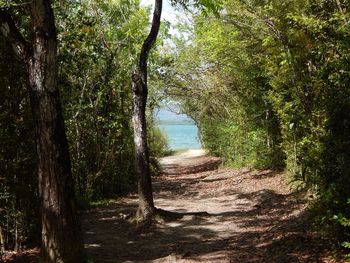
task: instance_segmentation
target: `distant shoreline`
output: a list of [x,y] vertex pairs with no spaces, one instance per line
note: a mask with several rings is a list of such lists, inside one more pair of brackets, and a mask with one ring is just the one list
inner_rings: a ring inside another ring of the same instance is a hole
[[[197,149],[201,148],[201,144],[198,138],[198,128],[193,120],[187,117],[176,118],[177,116],[171,116],[171,114],[165,115],[164,113],[162,118],[157,117],[155,122],[157,126],[166,136],[168,143],[169,150],[173,151],[179,149],[183,149],[185,148],[190,149],[192,148]],[[164,117],[168,117],[169,118],[164,118]]]
[[157,121],[156,124],[159,125],[195,125],[195,123],[194,122],[189,120],[187,121],[188,120],[182,121],[184,120],[180,121],[176,121],[170,120],[168,121],[164,120],[160,120],[162,121]]

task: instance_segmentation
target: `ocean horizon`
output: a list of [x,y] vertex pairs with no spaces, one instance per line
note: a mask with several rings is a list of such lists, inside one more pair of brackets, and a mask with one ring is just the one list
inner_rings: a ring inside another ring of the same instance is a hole
[[202,147],[200,141],[198,137],[198,129],[193,120],[184,114],[178,114],[168,110],[164,109],[160,109],[156,115],[156,119],[158,127],[165,133],[168,139],[169,148],[172,150],[185,149],[201,149]]

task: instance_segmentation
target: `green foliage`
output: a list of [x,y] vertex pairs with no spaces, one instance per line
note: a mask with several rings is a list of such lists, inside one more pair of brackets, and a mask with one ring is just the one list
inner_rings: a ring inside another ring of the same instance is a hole
[[[136,63],[138,54],[142,43],[147,34],[147,29],[149,22],[149,15],[148,10],[139,7],[139,1],[82,1],[63,7],[57,7],[60,40],[59,57],[61,65],[60,78],[60,84],[63,100],[63,105],[70,144],[74,176],[79,198],[82,204],[103,198],[108,198],[129,192],[134,182],[134,150],[133,133],[131,120],[132,106],[131,76]],[[164,140],[154,127],[150,118],[150,141],[152,160],[162,154]],[[153,108],[155,93],[151,87],[149,98]],[[153,52],[151,56],[151,62],[156,61],[157,53]],[[153,76],[152,83],[156,82],[157,76]]]
[[347,201],[350,196],[350,131],[349,38],[350,6],[348,2],[328,0],[316,1],[282,1],[276,0],[258,1],[254,0],[232,1],[223,1],[223,10],[219,17],[194,15],[192,26],[182,25],[178,28],[184,31],[188,40],[175,39],[176,49],[171,55],[173,59],[167,58],[169,68],[164,70],[165,76],[170,79],[166,93],[182,103],[183,110],[197,122],[203,137],[204,146],[214,154],[223,157],[230,165],[278,168],[286,167],[304,186],[313,189],[318,197],[323,225],[328,229],[336,229],[330,232],[348,247],[350,232],[347,221],[350,216],[350,209]]
[[79,3],[71,4],[66,9],[58,9],[59,30],[60,42],[59,57],[61,65],[60,78],[60,84],[63,100],[63,105],[71,149],[73,175],[76,181],[78,195],[83,200],[99,199],[109,197],[127,192],[134,178],[133,143],[131,121],[132,107],[131,82],[130,78],[140,44],[144,35],[148,20],[148,13],[138,7],[138,1],[112,1],[108,2],[90,1],[83,1]]
[[[149,61],[150,83],[148,110],[152,112],[164,98],[181,102],[182,109],[197,123],[205,147],[213,154],[223,157],[227,164],[238,167],[247,166],[261,168],[287,169],[303,184],[317,193],[321,224],[348,249],[350,241],[350,209],[349,205],[350,193],[350,52],[350,3],[343,1],[266,0],[178,1],[173,2],[188,8],[193,3],[193,24],[178,25],[183,37],[174,37],[171,44],[165,40],[169,35],[169,24],[162,25],[158,48],[153,50]],[[54,1],[59,43],[59,84],[70,146],[73,172],[78,199],[82,205],[95,201],[108,199],[130,191],[134,181],[134,146],[131,120],[132,106],[131,77],[142,42],[147,34],[149,23],[149,10],[139,7],[139,0]],[[7,248],[31,242],[38,231],[37,182],[36,159],[33,129],[28,98],[25,91],[26,74],[7,43],[0,39],[0,207],[0,225],[9,241]],[[149,113],[149,141],[153,174],[157,173],[157,158],[167,153],[166,139],[156,127]],[[11,6],[12,14],[24,28],[29,25],[23,6]],[[4,7],[4,1],[0,1],[0,8]]]
[[349,121],[349,66],[348,50],[349,46],[349,34],[347,22],[349,17],[348,4],[342,3],[340,7],[333,1],[322,1],[315,3],[300,3],[289,9],[284,18],[279,20],[282,40],[276,38],[274,46],[280,45],[280,52],[275,51],[269,55],[269,70],[273,92],[270,97],[281,122],[281,129],[284,140],[283,147],[287,156],[287,167],[309,186],[318,189],[319,200],[325,208],[325,218],[333,219],[335,214],[338,220],[324,220],[328,224],[335,224],[336,231],[332,234],[336,236],[341,240],[349,240],[349,229],[344,224],[344,218],[349,218],[350,213],[347,201],[350,196],[350,175],[348,165],[350,158],[348,149],[350,140]]
[[167,84],[172,88],[164,91],[176,100],[181,102],[183,111],[193,118],[201,131],[204,146],[213,154],[223,157],[226,163],[235,166],[248,166],[262,168],[271,167],[280,169],[283,165],[283,154],[279,145],[281,138],[278,121],[268,100],[267,93],[269,86],[267,78],[263,70],[263,65],[258,56],[252,50],[261,51],[259,39],[243,39],[249,34],[245,30],[241,33],[234,24],[229,24],[218,19],[212,18],[208,21],[206,17],[199,16],[194,18],[194,28],[187,28],[191,35],[190,44],[176,38],[177,49],[173,59],[172,70],[165,71],[170,80]]
[[215,0],[217,1],[211,0],[197,0],[193,1],[185,0],[170,0],[170,1],[173,6],[180,5],[185,8],[188,9],[193,7],[200,10],[204,15],[207,15],[211,13],[217,15],[219,15],[220,10],[222,10],[223,4],[224,3],[220,0]]
[[9,45],[2,39],[0,39],[0,150],[0,227],[3,231],[3,235],[8,242],[5,243],[7,249],[13,249],[22,245],[28,245],[37,240],[40,230],[38,226],[38,207],[37,184],[37,169],[33,127],[30,111],[29,100],[27,96],[24,75],[24,70]]
[[154,157],[164,157],[165,155],[168,151],[168,140],[167,135],[163,133],[161,129],[155,125],[152,125],[148,131],[148,138],[150,151],[150,155]]
[[[149,23],[149,10],[140,7],[138,0],[128,0],[92,1],[83,0],[66,2],[54,1],[54,5],[59,44],[58,50],[59,70],[58,84],[60,89],[67,134],[69,142],[73,176],[75,181],[76,197],[81,208],[87,208],[91,202],[113,198],[133,190],[135,180],[133,131],[131,119],[132,111],[132,99],[131,78],[142,43],[147,35]],[[1,37],[0,44],[0,167],[0,225],[6,238],[6,248],[11,249],[17,245],[25,245],[35,241],[40,232],[39,226],[37,176],[37,162],[35,149],[33,123],[31,118],[28,95],[26,88],[26,73],[22,67],[22,62],[17,60],[10,46]],[[164,136],[154,126],[152,118],[150,118],[150,144],[153,163],[156,158],[164,154],[166,143]],[[16,6],[11,9],[17,22],[25,28],[28,22],[26,10]],[[150,109],[156,105],[157,97],[156,87],[158,76],[151,71]],[[158,53],[156,49],[151,55],[151,64],[157,62]],[[166,35],[167,27],[163,27],[161,37]]]

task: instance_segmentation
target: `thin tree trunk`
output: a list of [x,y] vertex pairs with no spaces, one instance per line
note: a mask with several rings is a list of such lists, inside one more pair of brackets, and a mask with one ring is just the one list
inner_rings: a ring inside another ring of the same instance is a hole
[[340,0],[335,0],[339,11],[343,16],[344,14],[344,12],[342,7],[341,4]]
[[153,199],[152,185],[149,162],[149,152],[147,142],[147,127],[145,115],[148,91],[147,82],[147,63],[149,52],[157,38],[159,30],[162,7],[162,0],[155,0],[155,7],[153,17],[151,30],[147,38],[143,44],[140,55],[137,69],[133,75],[132,79],[132,83],[134,103],[133,117],[135,150],[136,170],[138,177],[138,185],[139,201],[138,216],[147,220],[155,213],[155,209]]
[[15,225],[14,230],[15,228],[14,239],[14,251],[17,252],[19,251],[19,243],[18,234],[18,230],[17,217],[15,220]]
[[2,227],[0,225],[0,259],[1,261],[2,256],[5,252],[5,242],[4,244],[5,240],[4,239]]

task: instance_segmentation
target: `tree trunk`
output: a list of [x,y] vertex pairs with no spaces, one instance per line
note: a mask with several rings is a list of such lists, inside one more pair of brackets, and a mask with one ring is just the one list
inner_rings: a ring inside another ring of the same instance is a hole
[[133,119],[134,128],[134,132],[135,152],[136,170],[138,177],[138,186],[139,202],[138,217],[145,219],[151,217],[154,213],[155,209],[153,199],[152,187],[150,170],[149,163],[149,154],[147,142],[147,130],[145,114],[146,102],[146,95],[142,92],[144,88],[142,86],[140,79],[140,75],[136,72],[133,77],[134,106]]
[[15,226],[14,241],[14,250],[15,252],[19,252],[20,245],[19,243],[18,234],[18,230],[17,217],[15,220]]
[[5,252],[5,242],[3,234],[3,231],[1,225],[0,226],[0,262],[2,258],[2,256]]
[[57,38],[53,11],[49,0],[33,0],[28,4],[31,21],[31,30],[32,42],[28,43],[6,9],[0,9],[0,32],[12,45],[16,52],[23,60],[26,66],[28,75],[28,88],[30,96],[32,112],[35,123],[37,150],[39,162],[39,190],[41,202],[42,237],[42,254],[41,261],[47,263],[61,262],[68,263],[77,263],[84,262],[82,235],[79,221],[76,214],[74,193],[70,159],[64,124],[57,85],[58,70],[57,65]]
[[[39,190],[41,202],[42,238],[42,262],[83,262],[83,252],[82,237],[79,219],[76,214],[72,174],[64,124],[61,111],[58,91],[50,92],[47,90],[38,91],[35,87],[31,87],[31,100],[36,127],[37,149],[39,160]],[[30,76],[32,82],[33,76]]]
[[42,241],[42,262],[84,262],[82,236],[80,224],[76,214],[74,193],[70,159],[60,101],[59,92],[57,86],[58,69],[57,64],[57,39],[53,12],[49,0],[33,0],[30,6],[30,13],[32,20],[33,43],[31,53],[27,60],[27,66],[29,78],[29,87],[32,110],[36,128],[37,150],[39,161],[39,191],[41,199]]
[[28,4],[31,21],[31,30],[32,42],[28,43],[6,9],[0,9],[0,33],[10,42],[12,46],[25,63],[28,75],[28,88],[30,97],[32,112],[35,123],[37,150],[39,162],[39,191],[41,203],[42,237],[42,254],[41,261],[46,263],[63,262],[67,263],[84,262],[82,235],[79,221],[76,214],[74,193],[70,159],[64,124],[57,85],[58,70],[57,65],[57,38],[53,11],[49,0],[33,0]]
[[152,185],[149,162],[149,153],[147,141],[147,127],[145,115],[148,91],[147,84],[147,63],[149,52],[157,38],[159,30],[162,7],[162,0],[155,0],[155,7],[153,17],[151,30],[147,38],[143,44],[140,55],[137,69],[133,75],[132,80],[133,95],[134,101],[133,119],[134,129],[135,155],[136,165],[136,170],[138,177],[138,183],[139,203],[138,216],[145,220],[149,219],[155,213],[155,209],[153,199]]

